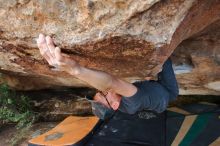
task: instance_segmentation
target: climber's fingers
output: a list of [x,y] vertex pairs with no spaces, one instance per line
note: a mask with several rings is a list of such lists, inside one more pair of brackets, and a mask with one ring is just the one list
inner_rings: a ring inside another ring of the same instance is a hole
[[61,49],[59,47],[55,47],[55,54],[54,52],[56,60],[56,61],[58,65],[62,65],[61,64],[64,60],[64,59],[61,53]]
[[55,58],[55,46],[51,37],[49,36],[46,37],[46,42],[52,57]]
[[54,65],[55,63],[53,58],[46,43],[45,36],[42,34],[40,34],[38,39],[37,40],[37,44],[41,54],[47,61],[50,65]]

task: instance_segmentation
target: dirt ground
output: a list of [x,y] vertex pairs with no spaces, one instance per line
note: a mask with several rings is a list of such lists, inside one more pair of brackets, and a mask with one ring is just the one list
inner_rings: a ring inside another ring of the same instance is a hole
[[[37,123],[32,126],[27,132],[25,132],[21,130],[17,130],[15,126],[16,125],[11,124],[5,125],[0,128],[0,146],[12,146],[12,143],[14,143],[9,141],[12,140],[13,137],[14,139],[19,141],[18,142],[15,146],[27,146],[28,142],[28,140],[37,136],[44,133],[49,130],[56,126],[59,123],[57,122],[43,122],[41,123]],[[20,139],[21,136],[24,136],[24,138]]]

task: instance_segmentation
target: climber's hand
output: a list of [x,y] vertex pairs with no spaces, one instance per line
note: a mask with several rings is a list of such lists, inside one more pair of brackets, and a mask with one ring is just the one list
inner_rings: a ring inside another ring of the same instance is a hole
[[41,54],[47,61],[50,65],[55,67],[59,70],[61,71],[65,71],[69,73],[71,73],[77,70],[79,67],[78,63],[74,60],[69,57],[68,55],[61,53],[61,49],[59,47],[55,47],[55,46],[51,37],[49,36],[46,37],[42,34],[40,34],[38,39],[37,40],[37,44]]

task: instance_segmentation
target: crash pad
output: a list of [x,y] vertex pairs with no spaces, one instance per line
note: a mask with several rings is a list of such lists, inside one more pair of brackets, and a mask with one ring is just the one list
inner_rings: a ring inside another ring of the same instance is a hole
[[78,142],[79,141],[85,137],[94,127],[97,123],[98,122],[98,118],[96,117],[83,117],[69,116],[63,121],[55,127],[49,131],[37,137],[30,140],[29,142],[30,144],[28,145],[39,145],[54,146],[71,145]]
[[[77,146],[209,146],[220,146],[220,108],[218,104],[204,103],[199,103],[177,106],[168,108],[164,113],[159,113],[149,110],[140,111],[132,115],[117,111],[110,119],[103,121],[93,117],[83,118],[69,117],[55,127],[50,131],[36,138],[29,141],[29,146],[38,146],[42,145],[55,146],[62,146],[66,145]],[[67,126],[69,125],[75,125],[73,126]]]

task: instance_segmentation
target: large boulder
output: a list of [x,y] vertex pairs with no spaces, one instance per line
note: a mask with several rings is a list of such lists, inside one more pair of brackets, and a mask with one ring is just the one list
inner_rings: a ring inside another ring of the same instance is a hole
[[40,55],[36,45],[36,38],[40,32],[49,35],[54,38],[56,44],[62,48],[62,51],[68,54],[82,65],[87,67],[102,70],[114,74],[131,82],[143,79],[147,76],[156,76],[165,60],[172,54],[176,47],[180,44],[173,55],[174,65],[180,87],[181,94],[220,94],[219,63],[219,34],[220,4],[220,0],[130,0],[83,0],[79,1],[65,0],[55,0],[51,1],[35,0],[0,0],[0,70],[4,75],[4,79],[13,87],[17,89],[24,90],[48,88],[54,88],[63,86],[80,87],[89,85],[63,72],[59,72],[50,68],[46,62]]
[[180,90],[181,94],[201,94],[205,95],[206,94],[219,95],[220,91],[220,20],[219,20],[209,26],[199,33],[182,42],[175,50],[173,54],[173,59],[175,64],[174,66],[177,76],[178,81],[181,88]]

